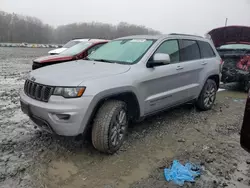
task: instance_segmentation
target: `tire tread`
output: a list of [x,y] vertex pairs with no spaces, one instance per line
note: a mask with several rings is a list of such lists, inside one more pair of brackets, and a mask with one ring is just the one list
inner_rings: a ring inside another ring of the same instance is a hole
[[126,105],[124,102],[116,100],[108,100],[110,101],[106,101],[99,109],[95,117],[93,122],[92,133],[92,143],[94,147],[98,150],[102,152],[111,154],[115,152],[110,148],[109,143],[109,128],[110,122],[113,116],[113,115],[117,108],[126,107]]

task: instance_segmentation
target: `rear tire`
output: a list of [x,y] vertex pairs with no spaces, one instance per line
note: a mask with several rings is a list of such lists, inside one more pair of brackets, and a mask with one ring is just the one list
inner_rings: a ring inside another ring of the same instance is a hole
[[199,110],[206,111],[211,109],[213,105],[216,98],[217,89],[217,85],[215,81],[211,79],[208,79],[205,84],[203,88],[197,101],[196,102],[196,106]]
[[92,129],[92,143],[95,148],[100,151],[105,153],[112,154],[116,152],[120,148],[124,141],[125,137],[127,133],[128,123],[128,117],[126,103],[119,101],[115,100],[111,100],[106,102],[100,107],[95,117]]

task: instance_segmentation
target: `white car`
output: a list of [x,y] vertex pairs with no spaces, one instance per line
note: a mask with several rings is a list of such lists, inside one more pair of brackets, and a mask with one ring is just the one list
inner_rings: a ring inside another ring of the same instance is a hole
[[69,48],[81,42],[87,41],[90,39],[75,39],[73,40],[72,40],[67,43],[61,48],[59,48],[49,51],[48,54],[53,55],[59,54]]

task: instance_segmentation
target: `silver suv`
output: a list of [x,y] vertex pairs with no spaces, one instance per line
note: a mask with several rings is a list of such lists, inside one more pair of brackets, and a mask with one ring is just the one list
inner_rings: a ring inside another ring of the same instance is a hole
[[42,68],[31,72],[25,82],[24,89],[21,93],[21,108],[31,119],[40,128],[50,132],[66,136],[74,136],[85,133],[87,130],[91,130],[93,146],[100,151],[112,154],[120,148],[124,140],[127,130],[129,120],[139,120],[147,116],[187,102],[194,101],[197,107],[201,110],[209,110],[213,106],[220,81],[220,73],[221,59],[218,54],[213,45],[209,40],[196,36],[176,34],[168,34],[170,35],[152,36],[132,36],[116,39],[102,46],[96,51],[88,56],[87,60],[81,60],[74,62],[69,62]]

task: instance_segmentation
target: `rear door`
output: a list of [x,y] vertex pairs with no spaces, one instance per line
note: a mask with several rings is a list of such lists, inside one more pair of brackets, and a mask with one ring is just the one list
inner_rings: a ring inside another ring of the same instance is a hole
[[[200,85],[200,90],[201,90],[204,84],[204,81],[206,81],[207,77],[210,73],[211,76],[211,72],[215,70],[213,69],[219,68],[221,63],[216,57],[216,55],[213,49],[209,43],[205,41],[198,41],[199,46],[201,54],[201,58],[202,58],[201,64],[203,68],[203,69],[200,73],[200,77],[199,81]],[[219,74],[219,72],[216,72],[216,74]]]
[[185,83],[185,87],[182,89],[183,95],[186,94],[185,96],[187,96],[191,99],[194,99],[198,97],[200,90],[201,84],[200,82],[203,73],[204,67],[203,61],[201,57],[200,50],[198,43],[196,40],[185,39],[181,39],[180,42],[180,58],[181,62],[179,63],[179,67],[184,68],[180,71],[182,79]]

